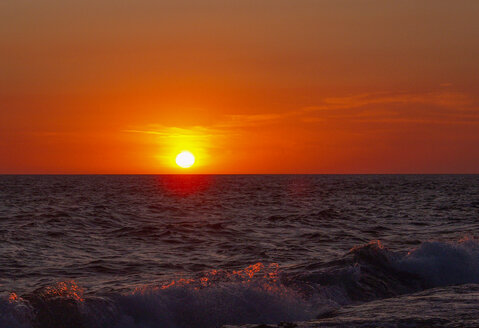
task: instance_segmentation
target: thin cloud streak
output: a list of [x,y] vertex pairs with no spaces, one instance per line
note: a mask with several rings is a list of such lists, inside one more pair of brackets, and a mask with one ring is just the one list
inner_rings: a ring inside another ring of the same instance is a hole
[[323,122],[330,120],[337,120],[361,122],[394,123],[462,124],[475,124],[479,116],[478,106],[471,97],[464,93],[452,92],[431,92],[419,94],[403,93],[387,93],[373,93],[361,94],[344,97],[326,98],[323,104],[315,106],[310,106],[303,108],[304,115],[300,118],[304,122],[310,123]]
[[281,113],[259,114],[245,114],[227,115],[220,121],[209,126],[200,125],[189,127],[168,126],[160,125],[150,125],[142,129],[127,129],[122,132],[148,134],[155,135],[161,138],[175,138],[180,137],[203,138],[228,137],[245,134],[247,129],[264,128],[276,124],[287,124],[293,120],[305,123],[324,123],[330,121],[353,121],[359,123],[445,124],[475,124],[479,122],[479,112],[472,98],[464,93],[445,91],[421,93],[398,93],[386,92],[366,93],[342,97],[335,97],[325,98],[323,103],[319,105],[306,107]]

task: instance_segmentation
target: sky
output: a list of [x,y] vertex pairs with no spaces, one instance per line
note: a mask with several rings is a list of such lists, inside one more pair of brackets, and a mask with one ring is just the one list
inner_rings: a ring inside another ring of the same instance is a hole
[[[375,0],[217,0],[70,0],[2,0],[0,7],[0,174],[140,174],[195,173],[219,174],[240,173],[479,173],[479,0],[405,0],[401,1]],[[175,155],[183,150],[190,150],[196,157],[195,165],[185,170],[175,165]]]

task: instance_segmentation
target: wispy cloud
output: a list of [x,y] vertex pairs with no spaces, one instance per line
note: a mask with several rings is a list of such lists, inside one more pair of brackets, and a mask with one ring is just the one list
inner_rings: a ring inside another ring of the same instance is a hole
[[128,129],[123,132],[149,134],[154,135],[161,139],[188,139],[203,140],[215,138],[240,136],[251,130],[267,129],[271,126],[281,124],[286,125],[296,121],[302,123],[348,122],[363,123],[443,124],[474,124],[479,123],[479,110],[473,99],[464,93],[441,90],[427,93],[385,92],[365,93],[340,97],[334,97],[324,98],[319,104],[305,107],[294,110],[277,113],[245,114],[225,115],[217,122],[208,126],[200,125],[188,127],[157,125],[149,125],[145,127]]
[[202,126],[193,126],[188,128],[172,126],[159,125],[155,124],[151,124],[142,129],[131,129],[123,130],[123,132],[135,133],[148,134],[154,135],[160,137],[170,138],[183,137],[206,137],[217,136],[223,134],[224,132],[218,129],[210,127]]
[[332,120],[355,121],[353,122],[402,123],[456,124],[469,124],[478,122],[479,116],[479,108],[472,98],[465,93],[443,91],[423,93],[393,93],[389,92],[360,94],[343,97],[326,98],[320,105],[304,107],[301,121],[311,123]]
[[286,117],[294,115],[294,112],[286,112],[288,113],[272,114],[248,114],[226,115],[218,122],[209,126],[199,125],[188,127],[169,126],[154,124],[141,128],[134,128],[123,130],[123,132],[134,133],[149,134],[154,135],[160,138],[202,138],[241,135],[244,129],[259,128],[284,121],[285,116]]
[[288,113],[281,114],[273,113],[268,114],[246,114],[230,115],[226,116],[225,120],[219,123],[215,126],[219,128],[243,128],[258,127],[275,123],[282,120]]
[[362,107],[367,105],[382,104],[429,104],[438,106],[451,107],[455,109],[474,104],[472,100],[467,94],[456,92],[442,92],[415,93],[394,93],[390,92],[374,93],[367,93],[341,97],[337,97],[325,98],[321,104],[304,108],[305,111],[317,111],[328,110],[349,109]]

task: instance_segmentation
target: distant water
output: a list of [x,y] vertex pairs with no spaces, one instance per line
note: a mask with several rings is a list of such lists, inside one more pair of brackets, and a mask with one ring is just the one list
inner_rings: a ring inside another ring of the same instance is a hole
[[[466,305],[479,296],[479,243],[475,239],[479,226],[479,175],[254,175],[165,176],[0,176],[0,327],[61,327],[152,328],[219,327],[226,324],[270,323],[319,319],[327,326],[364,324],[384,326],[406,323],[444,326],[479,323],[479,307]],[[416,308],[416,317],[407,316],[407,306]],[[451,308],[463,309],[463,316],[447,312]],[[387,313],[404,314],[395,319]],[[361,321],[361,313],[368,318]]]

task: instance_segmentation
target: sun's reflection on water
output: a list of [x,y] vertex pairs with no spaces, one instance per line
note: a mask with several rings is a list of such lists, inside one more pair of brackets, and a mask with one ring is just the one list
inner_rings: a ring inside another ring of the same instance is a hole
[[170,194],[178,196],[187,196],[195,194],[206,191],[211,187],[214,181],[214,177],[210,175],[164,175],[157,178],[158,185],[166,194]]

